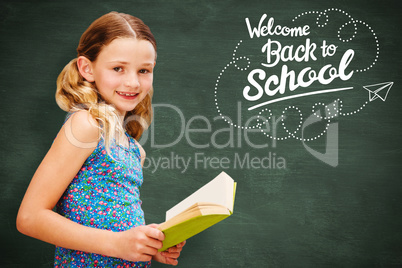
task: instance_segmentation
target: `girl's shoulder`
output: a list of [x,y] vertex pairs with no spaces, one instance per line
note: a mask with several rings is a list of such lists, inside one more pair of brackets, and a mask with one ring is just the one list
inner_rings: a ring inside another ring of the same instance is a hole
[[136,154],[140,161],[142,167],[143,165],[146,157],[146,153],[145,151],[141,145],[136,139],[131,136],[129,136],[129,140],[130,139],[134,142],[135,146],[135,150]]
[[64,132],[68,140],[74,145],[81,148],[95,148],[97,145],[101,136],[99,125],[98,123],[88,111],[83,110],[75,112],[69,116],[63,126]]
[[135,139],[132,140],[134,140],[136,145],[137,145],[138,149],[138,150],[140,154],[141,159],[145,159],[146,155],[146,152],[145,151],[139,142]]

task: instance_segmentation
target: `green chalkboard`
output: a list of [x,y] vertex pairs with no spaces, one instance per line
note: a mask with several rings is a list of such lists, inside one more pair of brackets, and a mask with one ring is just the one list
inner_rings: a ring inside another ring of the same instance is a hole
[[[76,56],[75,50],[80,36],[93,20],[112,10],[136,15],[149,25],[157,40],[158,55],[154,79],[154,122],[140,140],[147,153],[141,197],[147,223],[164,222],[164,212],[224,170],[238,182],[234,215],[187,241],[177,267],[402,267],[402,229],[401,108],[401,4],[395,0],[375,1],[371,0],[327,1],[310,0],[254,1],[109,1],[0,1],[0,78],[1,140],[0,199],[1,267],[53,267],[54,246],[22,235],[16,230],[15,220],[20,203],[32,176],[64,121],[66,114],[57,107],[54,98],[57,76],[65,65]],[[165,266],[154,262],[153,267]]]

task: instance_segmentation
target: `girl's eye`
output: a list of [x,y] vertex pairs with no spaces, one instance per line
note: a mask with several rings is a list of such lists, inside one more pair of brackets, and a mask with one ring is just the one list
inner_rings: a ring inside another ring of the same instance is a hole
[[149,71],[145,69],[141,69],[139,72],[143,74],[145,74],[149,72]]
[[121,72],[123,69],[120,67],[114,67],[113,70],[117,72]]

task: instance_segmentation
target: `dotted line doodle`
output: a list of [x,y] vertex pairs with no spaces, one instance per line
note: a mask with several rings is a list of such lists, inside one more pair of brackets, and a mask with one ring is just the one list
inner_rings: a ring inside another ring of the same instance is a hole
[[[253,129],[257,127],[258,126],[254,126],[248,127],[240,126],[230,121],[222,114],[218,104],[218,100],[217,96],[218,86],[221,78],[226,70],[232,65],[234,65],[238,70],[242,71],[246,71],[250,66],[251,62],[249,58],[247,57],[236,57],[236,53],[238,48],[242,42],[242,40],[240,40],[236,46],[233,53],[232,57],[232,61],[229,62],[221,71],[217,79],[215,86],[214,93],[216,109],[217,109],[218,113],[224,121],[235,127],[243,129]],[[240,64],[237,64],[238,61],[243,59],[247,61],[247,66],[244,67],[240,67]]]
[[[349,20],[346,23],[342,24],[338,30],[337,37],[342,42],[349,42],[353,40],[357,35],[358,29],[357,24],[360,24],[368,28],[372,35],[375,41],[376,49],[376,53],[374,57],[373,61],[368,67],[360,69],[354,70],[357,72],[363,72],[367,71],[373,67],[376,63],[378,61],[380,50],[378,38],[373,29],[366,23],[360,20],[355,20],[351,15],[344,11],[336,8],[332,8],[322,11],[310,11],[304,12],[296,16],[292,21],[293,22],[303,16],[313,14],[317,14],[316,23],[318,27],[325,27],[328,23],[329,19],[328,12],[337,12],[347,16]],[[353,34],[347,39],[342,37],[342,30],[349,25],[352,24],[354,28]],[[323,16],[325,17],[325,21],[320,24],[321,18]]]

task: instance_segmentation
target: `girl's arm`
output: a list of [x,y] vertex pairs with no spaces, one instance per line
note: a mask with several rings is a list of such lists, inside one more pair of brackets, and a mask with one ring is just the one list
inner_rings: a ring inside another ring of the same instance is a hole
[[96,147],[99,137],[99,133],[96,121],[85,111],[75,113],[66,121],[34,175],[21,204],[17,218],[17,229],[22,233],[55,245],[71,249],[117,257],[133,261],[149,261],[157,253],[157,249],[162,248],[163,232],[149,226],[141,226],[122,232],[115,232],[87,227],[74,222],[58,214],[52,210],[84,162]]

